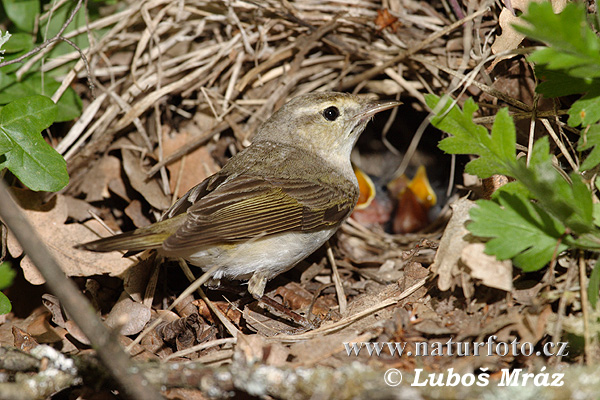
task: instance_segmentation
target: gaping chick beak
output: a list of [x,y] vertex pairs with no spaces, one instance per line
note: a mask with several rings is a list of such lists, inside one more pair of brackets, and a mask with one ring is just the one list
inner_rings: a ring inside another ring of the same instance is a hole
[[393,100],[377,100],[368,103],[364,106],[362,110],[357,114],[357,118],[362,120],[370,118],[376,114],[382,111],[396,107],[404,103]]

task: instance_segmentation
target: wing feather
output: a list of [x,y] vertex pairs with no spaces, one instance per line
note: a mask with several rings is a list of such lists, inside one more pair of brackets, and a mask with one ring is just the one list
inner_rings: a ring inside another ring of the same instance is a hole
[[226,242],[233,242],[252,239],[264,235],[280,233],[288,231],[316,230],[336,226],[353,210],[358,194],[353,184],[348,181],[341,188],[299,178],[282,181],[247,175],[237,175],[234,179],[224,181],[212,191],[199,198],[187,210],[187,218],[175,234],[169,237],[163,244],[163,248],[168,251],[188,250],[200,246]]

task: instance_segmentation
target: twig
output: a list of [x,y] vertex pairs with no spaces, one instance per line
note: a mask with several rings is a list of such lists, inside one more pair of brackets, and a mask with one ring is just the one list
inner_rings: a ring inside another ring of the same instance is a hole
[[425,284],[428,278],[427,276],[405,290],[397,296],[385,300],[367,309],[329,325],[323,326],[314,330],[302,334],[294,335],[279,335],[268,339],[271,340],[289,343],[297,342],[311,339],[330,333],[336,332],[344,328],[361,319],[389,306],[396,304],[403,299],[409,296]]
[[58,32],[53,38],[49,39],[30,51],[19,57],[15,59],[3,62],[0,63],[0,68],[9,65],[17,63],[39,52],[47,47],[51,44],[59,40],[63,40],[65,38],[61,38],[62,34],[67,27],[72,21],[75,15],[81,7],[83,0],[78,0],[77,4],[72,12]]
[[[176,307],[179,304],[188,296],[199,288],[206,282],[209,280],[213,273],[223,266],[218,264],[208,270],[185,289],[166,310],[169,311]],[[152,331],[163,321],[162,316],[156,319],[149,325],[126,347],[125,351],[131,351],[136,345],[140,343],[145,336]]]
[[397,64],[420,51],[436,40],[456,29],[466,22],[474,19],[482,15],[488,11],[488,7],[485,7],[472,14],[454,23],[442,30],[433,34],[422,42],[406,51],[403,51],[396,56],[382,64],[372,68],[364,72],[346,80],[342,81],[341,88],[346,89],[352,88],[362,82],[369,80],[387,69]]
[[[234,338],[238,336],[239,331],[227,318],[214,304],[213,302],[209,300],[199,285],[196,290],[202,299],[223,324]],[[194,283],[196,279],[189,267],[186,261],[179,257],[178,262],[182,270],[190,282],[190,283]]]
[[226,338],[218,339],[196,345],[186,349],[179,351],[173,353],[165,358],[164,361],[168,361],[175,358],[187,356],[188,355],[211,347],[220,346],[224,344],[235,344],[238,340],[234,337],[230,338]]
[[547,119],[542,119],[541,121],[548,133],[554,141],[569,164],[575,171],[579,170],[578,164],[574,161],[563,142],[561,141],[556,133]]
[[[86,57],[82,50],[73,42],[66,38],[61,36],[58,39],[67,43],[70,45],[79,53],[81,62],[84,64],[86,70],[88,85],[90,91],[93,99],[97,98],[95,97],[95,86],[92,79],[93,75]],[[64,92],[69,86],[73,78],[75,78],[77,74],[76,70],[78,69],[77,64],[69,73],[70,76],[64,79],[61,85],[52,97],[52,100],[56,103],[60,98]]]
[[[497,98],[518,109],[530,112],[531,111],[531,107],[519,100],[514,98],[507,94],[487,85],[481,83],[477,81],[472,81],[471,84],[479,89],[492,96]],[[415,55],[410,58],[420,63],[429,65],[439,69],[449,74],[449,75],[462,77],[462,75],[451,69],[447,67],[437,64],[426,58],[419,55]]]
[[92,307],[71,280],[67,278],[53,256],[47,249],[42,240],[20,209],[12,199],[4,182],[0,181],[0,217],[13,233],[27,254],[45,279],[48,286],[93,345],[100,359],[123,391],[124,395],[138,400],[151,399],[162,399],[158,392],[146,384],[144,378],[134,370],[131,361],[123,351],[116,338],[108,330],[95,314]]
[[587,284],[586,263],[583,249],[579,251],[579,271],[580,291],[582,315],[584,326],[584,352],[586,365],[591,366],[593,363],[593,350],[591,346],[589,319],[590,318],[589,311],[589,303],[587,291],[588,282]]
[[332,271],[332,277],[335,285],[336,293],[338,298],[339,310],[341,315],[345,315],[347,308],[347,301],[343,286],[340,278],[338,269],[335,260],[331,246],[329,242],[327,242],[327,257],[331,265]]

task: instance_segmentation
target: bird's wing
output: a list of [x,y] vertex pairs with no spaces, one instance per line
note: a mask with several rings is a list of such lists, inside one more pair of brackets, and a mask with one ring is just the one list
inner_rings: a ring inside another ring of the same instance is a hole
[[350,214],[356,202],[358,191],[351,182],[344,180],[343,184],[334,186],[299,178],[279,180],[249,175],[239,175],[232,179],[226,179],[214,187],[215,182],[209,182],[200,189],[193,204],[187,208],[187,217],[178,230],[163,243],[163,248],[168,251],[178,251],[216,243],[243,241],[261,236],[291,231],[305,231],[316,230],[335,226]]

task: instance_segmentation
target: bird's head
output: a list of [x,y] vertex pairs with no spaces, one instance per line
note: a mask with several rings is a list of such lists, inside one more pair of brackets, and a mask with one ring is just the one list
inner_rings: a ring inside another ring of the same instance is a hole
[[266,140],[294,146],[311,151],[322,156],[327,159],[334,157],[340,157],[347,161],[354,145],[370,119],[378,112],[398,106],[402,102],[389,100],[383,101],[369,99],[346,93],[328,92],[317,92],[296,97],[287,103],[259,128],[253,141]]

